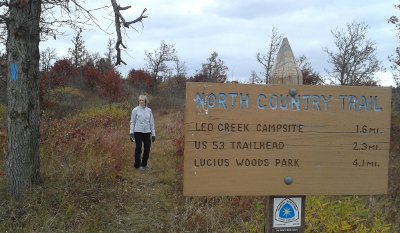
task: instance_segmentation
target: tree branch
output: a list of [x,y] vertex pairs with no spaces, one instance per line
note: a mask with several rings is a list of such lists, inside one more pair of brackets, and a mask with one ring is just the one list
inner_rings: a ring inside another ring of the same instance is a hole
[[120,11],[128,9],[132,6],[123,7],[119,6],[116,2],[116,0],[111,0],[112,5],[113,7],[115,19],[115,25],[117,36],[116,44],[115,48],[117,52],[116,65],[120,65],[121,63],[125,65],[127,64],[121,59],[121,50],[120,46],[121,46],[126,49],[127,48],[123,43],[122,39],[121,26],[121,22],[124,27],[130,28],[129,27],[130,25],[138,22],[142,22],[143,20],[149,16],[143,14],[147,11],[146,7],[142,12],[140,16],[136,19],[132,21],[126,22]]

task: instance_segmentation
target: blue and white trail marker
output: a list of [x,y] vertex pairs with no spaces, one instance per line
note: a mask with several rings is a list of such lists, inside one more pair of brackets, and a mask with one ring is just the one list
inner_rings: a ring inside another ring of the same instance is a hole
[[273,203],[273,207],[274,205],[273,212],[274,213],[273,220],[273,228],[288,227],[296,227],[296,228],[301,226],[301,214],[302,214],[301,210],[302,198],[300,197],[275,197]]

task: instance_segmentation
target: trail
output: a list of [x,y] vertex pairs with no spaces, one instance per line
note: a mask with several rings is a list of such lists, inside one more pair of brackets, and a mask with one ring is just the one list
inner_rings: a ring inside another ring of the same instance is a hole
[[157,119],[156,126],[157,133],[156,142],[152,144],[151,149],[149,163],[149,169],[144,171],[133,168],[133,161],[134,145],[128,141],[125,145],[129,148],[131,162],[126,167],[124,174],[123,190],[129,193],[129,200],[122,200],[126,213],[122,215],[121,224],[125,226],[121,231],[132,232],[170,232],[176,219],[175,218],[178,208],[178,199],[181,197],[178,179],[176,172],[177,165],[180,158],[174,154],[174,147],[172,139],[166,134],[164,126],[167,120],[165,115],[163,119]]

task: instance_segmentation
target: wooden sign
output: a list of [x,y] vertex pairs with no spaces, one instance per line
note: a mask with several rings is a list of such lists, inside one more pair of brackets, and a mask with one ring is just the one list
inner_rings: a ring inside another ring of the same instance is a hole
[[194,196],[215,195],[312,195],[387,194],[388,182],[388,167],[390,136],[391,98],[391,89],[379,87],[311,86],[280,86],[204,83],[187,83],[186,90],[185,117],[184,180],[184,195]]

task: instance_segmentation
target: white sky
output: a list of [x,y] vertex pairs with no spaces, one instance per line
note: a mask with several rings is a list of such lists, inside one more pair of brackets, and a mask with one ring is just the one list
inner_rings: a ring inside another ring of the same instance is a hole
[[[118,0],[121,6],[132,5],[131,9],[122,12],[127,21],[132,20],[139,16],[143,9],[147,8],[148,18],[144,20],[144,24],[135,24],[137,31],[129,29],[125,37],[125,44],[129,47],[123,54],[123,60],[129,64],[118,68],[125,76],[130,69],[145,68],[145,50],[151,52],[158,49],[162,40],[169,44],[174,44],[180,59],[186,62],[188,70],[188,75],[193,75],[210,56],[212,52],[216,51],[229,69],[228,81],[238,80],[243,82],[249,79],[251,71],[255,70],[258,74],[262,71],[262,67],[255,58],[258,52],[264,53],[269,42],[272,28],[275,27],[288,39],[295,56],[305,55],[314,67],[322,76],[326,76],[325,69],[329,69],[328,56],[321,48],[327,47],[334,51],[332,31],[337,28],[344,29],[346,24],[354,21],[365,22],[369,27],[367,37],[376,42],[378,58],[386,68],[388,72],[379,74],[382,86],[395,85],[390,70],[388,56],[394,53],[395,49],[399,44],[398,37],[395,27],[386,21],[391,15],[400,15],[400,11],[393,6],[399,4],[399,0],[337,0],[333,1],[319,0],[212,0]],[[112,7],[105,10],[93,12],[102,27],[108,34],[94,26],[83,31],[83,38],[87,49],[92,53],[97,52],[102,56],[106,50],[108,38],[115,38],[115,31],[113,23]],[[49,48],[55,48],[59,57],[65,56],[72,43],[73,32],[69,32],[66,37],[49,40],[41,44],[41,49]],[[88,9],[111,5],[110,0],[99,0],[86,3]]]

